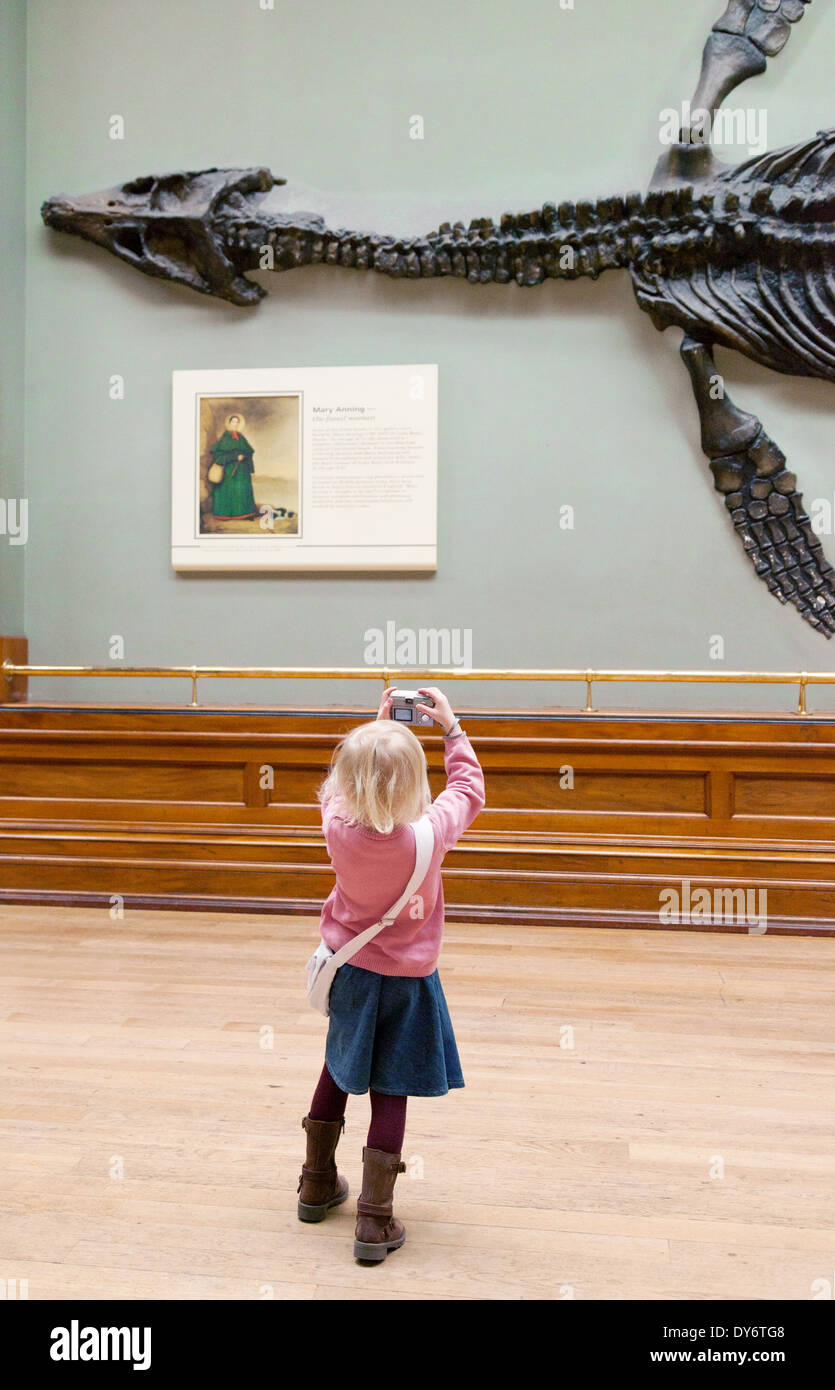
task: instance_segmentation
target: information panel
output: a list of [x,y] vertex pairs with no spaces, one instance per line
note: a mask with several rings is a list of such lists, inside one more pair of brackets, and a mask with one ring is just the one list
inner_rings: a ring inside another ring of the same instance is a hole
[[437,517],[437,365],[398,365],[375,367],[229,369],[173,372],[172,563],[175,570],[434,570],[436,566]]

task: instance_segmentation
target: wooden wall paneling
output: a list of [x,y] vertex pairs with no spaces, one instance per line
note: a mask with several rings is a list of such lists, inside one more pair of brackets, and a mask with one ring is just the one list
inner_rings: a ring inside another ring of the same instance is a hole
[[[835,720],[830,717],[610,714],[588,717],[565,711],[470,711],[463,715],[487,774],[488,805],[445,865],[445,893],[450,917],[657,926],[660,892],[686,879],[695,886],[766,888],[771,930],[835,932]],[[230,708],[170,709],[17,704],[0,708],[0,901],[103,902],[114,892],[146,905],[217,906],[275,912],[315,912],[332,884],[331,872],[320,831],[316,794],[338,738],[367,711]],[[440,739],[425,736],[433,792],[443,786],[443,751]],[[573,767],[573,790],[559,785],[564,767]],[[274,786],[262,786],[264,767],[273,769]]]

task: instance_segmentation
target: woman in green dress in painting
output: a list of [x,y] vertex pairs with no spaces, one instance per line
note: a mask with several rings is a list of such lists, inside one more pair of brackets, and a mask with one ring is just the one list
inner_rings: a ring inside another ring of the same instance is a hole
[[228,417],[224,433],[210,449],[213,460],[212,469],[217,477],[217,468],[222,469],[222,478],[213,483],[213,495],[212,512],[217,519],[228,520],[253,518],[259,515],[254,496],[251,477],[254,470],[253,458],[254,450],[242,432],[243,417],[235,413]]

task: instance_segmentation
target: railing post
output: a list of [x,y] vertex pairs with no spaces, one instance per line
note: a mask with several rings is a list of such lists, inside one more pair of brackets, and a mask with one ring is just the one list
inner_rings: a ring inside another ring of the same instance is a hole
[[587,713],[594,712],[592,701],[592,683],[594,676],[594,672],[587,670],[585,678],[586,680],[586,704],[584,712]]
[[801,671],[800,676],[799,694],[797,710],[797,714],[802,716],[807,714],[806,695],[807,673]]
[[0,636],[0,668],[4,668],[0,677],[0,704],[25,702],[28,697],[28,681],[25,675],[12,674],[7,668],[13,666],[24,666],[28,664],[28,640],[21,636]]

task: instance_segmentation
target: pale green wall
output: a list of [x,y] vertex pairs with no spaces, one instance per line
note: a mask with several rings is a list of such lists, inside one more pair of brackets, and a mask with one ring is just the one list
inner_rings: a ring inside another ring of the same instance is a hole
[[[415,224],[421,204],[455,219],[647,186],[657,154],[658,112],[692,94],[703,42],[723,0],[581,0],[567,13],[553,0],[314,1],[263,11],[257,0],[30,0],[27,207],[29,541],[25,624],[34,660],[104,662],[110,633],[126,636],[128,663],[358,663],[365,628],[386,623],[473,628],[475,665],[705,667],[711,634],[724,635],[728,668],[829,668],[835,651],[755,580],[712,487],[675,333],[660,336],[637,308],[626,275],[524,291],[451,282],[399,283],[321,268],[264,280],[271,294],[257,310],[240,310],[140,276],[102,252],[43,229],[38,205],[49,193],[90,191],[146,173],[218,165],[266,164],[289,179],[367,205],[366,221],[382,230]],[[170,571],[170,374],[173,368],[411,362],[440,363],[440,561],[437,576],[416,578],[186,577]],[[835,390],[823,383],[791,381],[726,355],[720,361],[738,403],[759,413],[800,474],[807,500],[835,492]],[[833,121],[831,78],[835,12],[818,5],[745,102],[767,105],[771,146],[792,142]],[[117,371],[127,379],[124,403],[108,400],[108,377]],[[555,526],[562,502],[577,510],[573,534]],[[116,112],[127,121],[124,142],[108,139],[108,120]],[[555,694],[528,687],[514,693],[524,702],[552,701]],[[307,689],[309,698],[331,701],[363,692]],[[409,140],[409,117],[424,116],[426,140]],[[216,698],[265,698],[262,691],[217,691]],[[652,686],[641,691],[645,704],[671,702]],[[80,698],[81,687],[67,683],[48,692]],[[739,702],[764,706],[768,698],[742,691]],[[716,694],[696,691],[688,702],[717,703]]]
[[[25,260],[25,110],[26,88],[26,0],[4,0],[0,10],[0,498],[23,499],[25,492],[24,451],[25,427],[24,344]],[[11,545],[7,535],[0,533],[0,632],[19,635],[24,629],[24,599],[25,545]]]

